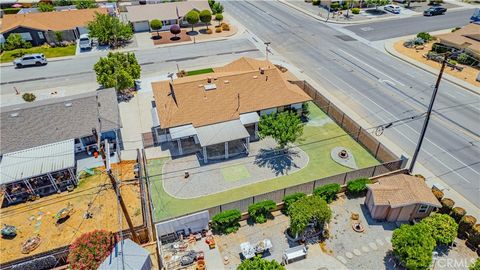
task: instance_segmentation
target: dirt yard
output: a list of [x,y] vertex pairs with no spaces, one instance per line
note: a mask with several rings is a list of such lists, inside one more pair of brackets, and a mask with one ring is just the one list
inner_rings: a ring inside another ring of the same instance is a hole
[[[0,264],[13,260],[69,245],[72,241],[83,233],[98,229],[103,229],[115,232],[128,228],[124,219],[120,227],[119,220],[119,207],[108,177],[104,172],[104,167],[95,170],[95,174],[81,179],[79,185],[74,191],[51,195],[32,202],[23,203],[0,209],[0,217],[1,223],[16,226],[18,235],[12,239],[0,238]],[[142,225],[142,215],[140,199],[140,189],[136,181],[121,185],[121,191],[131,217],[135,226]],[[134,178],[133,161],[112,165],[112,170],[118,179],[127,180]],[[42,240],[40,246],[29,254],[21,254],[22,243],[27,239],[38,234]],[[58,211],[68,206],[69,203],[73,206],[74,212],[62,223],[58,225],[55,216]],[[85,219],[84,215],[88,209],[93,218]]]
[[[441,66],[441,64],[432,60],[428,60],[423,57],[431,48],[433,42],[426,44],[424,50],[417,50],[413,48],[407,48],[403,46],[404,41],[399,41],[394,44],[394,49],[400,53],[413,59],[417,61],[435,68],[439,70]],[[475,86],[480,86],[480,82],[476,81],[477,74],[480,72],[480,70],[464,65],[459,65],[464,67],[463,71],[452,70],[451,68],[446,67],[445,72],[449,74],[467,82]]]

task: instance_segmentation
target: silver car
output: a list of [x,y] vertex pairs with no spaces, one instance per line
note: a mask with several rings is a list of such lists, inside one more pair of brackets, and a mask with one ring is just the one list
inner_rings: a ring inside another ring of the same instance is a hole
[[25,55],[20,58],[14,60],[13,63],[15,67],[20,68],[24,67],[25,66],[30,66],[34,65],[38,66],[47,64],[47,60],[44,55],[40,53],[35,53],[37,54],[29,54]]

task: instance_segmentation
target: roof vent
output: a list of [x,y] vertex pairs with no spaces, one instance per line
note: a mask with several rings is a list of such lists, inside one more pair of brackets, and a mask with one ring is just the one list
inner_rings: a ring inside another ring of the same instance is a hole
[[260,68],[260,74],[264,75],[263,74],[265,73],[265,69],[264,68]]
[[229,84],[230,83],[229,80],[225,80],[224,82],[225,84]]
[[207,83],[211,84],[212,82],[212,78],[210,77],[207,78]]
[[216,87],[217,89],[216,84],[211,83],[209,84],[204,85],[204,89],[207,91],[216,89]]
[[16,117],[20,114],[17,112],[13,112],[15,113],[11,113],[10,116],[12,117]]
[[257,79],[259,77],[255,75],[254,74],[253,79]]
[[64,104],[66,108],[67,107],[72,107],[72,103],[70,102],[68,102]]

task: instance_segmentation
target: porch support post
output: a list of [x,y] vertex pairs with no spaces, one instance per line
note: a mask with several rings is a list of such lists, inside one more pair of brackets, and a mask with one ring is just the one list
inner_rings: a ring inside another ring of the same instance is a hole
[[181,143],[181,139],[177,139],[177,142],[179,151],[179,155],[183,155],[183,151]]
[[9,193],[7,192],[6,188],[1,187],[3,188],[2,189],[4,192],[6,198],[9,203],[12,203],[13,202],[11,198]]
[[32,194],[35,194],[35,192],[33,188],[30,184],[27,179],[23,179],[23,181],[26,186],[30,191]]
[[254,132],[254,139],[258,139],[258,122],[256,122],[254,126],[255,127]]
[[247,137],[246,140],[246,144],[247,152],[249,152],[250,141],[250,137]]
[[68,170],[70,174],[71,178],[76,185],[78,185],[78,180],[76,174],[74,174],[73,169],[74,168],[69,168]]
[[228,141],[224,143],[225,149],[225,159],[228,159],[229,158],[229,154],[228,149],[229,148],[228,145]]
[[47,173],[47,175],[52,185],[55,189],[57,191],[59,191],[59,189],[55,182],[55,180],[51,174],[49,173]]
[[208,163],[207,151],[205,145],[203,148],[203,159],[204,163]]

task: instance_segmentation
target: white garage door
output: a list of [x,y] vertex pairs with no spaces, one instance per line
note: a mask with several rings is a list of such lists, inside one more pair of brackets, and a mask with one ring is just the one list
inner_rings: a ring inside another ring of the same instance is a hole
[[134,22],[133,24],[135,32],[139,32],[150,31],[149,21],[145,21],[143,22]]

